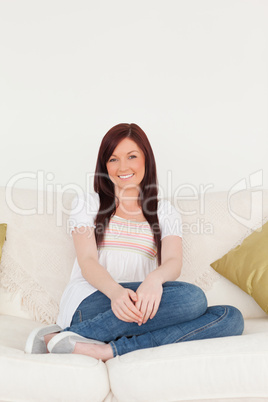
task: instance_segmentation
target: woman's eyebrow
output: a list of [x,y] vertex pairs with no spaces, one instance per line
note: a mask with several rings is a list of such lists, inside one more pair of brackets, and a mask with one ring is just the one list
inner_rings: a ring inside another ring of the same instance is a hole
[[[133,152],[135,152],[139,153],[139,151],[135,150],[129,152],[126,154],[129,154]],[[118,156],[114,154],[112,155],[110,156]]]

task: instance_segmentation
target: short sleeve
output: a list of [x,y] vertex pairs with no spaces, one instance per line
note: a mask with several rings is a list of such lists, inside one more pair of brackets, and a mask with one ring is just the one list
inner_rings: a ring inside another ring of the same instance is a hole
[[77,228],[84,227],[96,227],[94,223],[96,217],[99,209],[99,197],[97,193],[88,193],[81,196],[77,196],[73,199],[71,208],[71,212],[68,219],[68,225],[69,235],[71,236],[73,231],[76,226]]
[[161,240],[165,237],[171,235],[175,235],[181,237],[182,237],[182,219],[180,214],[173,205],[172,205],[170,201],[166,200],[160,200],[159,203],[158,210],[158,214],[159,222],[161,233]]

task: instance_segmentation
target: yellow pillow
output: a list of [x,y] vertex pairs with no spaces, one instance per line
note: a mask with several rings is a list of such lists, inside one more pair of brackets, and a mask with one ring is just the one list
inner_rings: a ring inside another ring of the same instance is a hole
[[268,313],[268,222],[251,234],[238,246],[231,250],[221,258],[210,265],[213,269],[238,286],[244,291],[253,297],[254,299],[265,312]]
[[3,223],[5,224],[0,224],[0,263],[1,261],[2,253],[2,249],[4,242],[6,239],[6,234],[7,224]]

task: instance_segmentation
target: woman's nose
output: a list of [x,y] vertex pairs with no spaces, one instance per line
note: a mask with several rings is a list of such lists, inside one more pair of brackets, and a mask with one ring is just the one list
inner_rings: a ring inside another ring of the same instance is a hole
[[128,168],[129,170],[129,165],[127,160],[121,160],[119,164],[119,171],[127,171]]

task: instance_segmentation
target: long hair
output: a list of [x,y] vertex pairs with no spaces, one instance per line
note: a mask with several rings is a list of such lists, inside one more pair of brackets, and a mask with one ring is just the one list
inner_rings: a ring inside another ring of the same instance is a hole
[[128,138],[134,141],[143,152],[145,157],[145,172],[144,177],[140,185],[140,190],[138,198],[138,204],[142,209],[143,214],[150,225],[154,238],[156,244],[158,265],[161,265],[161,234],[157,212],[158,204],[158,183],[155,159],[149,140],[143,130],[137,125],[133,123],[129,124],[125,123],[121,123],[111,128],[103,138],[99,150],[96,166],[94,180],[94,191],[99,194],[100,204],[98,213],[95,222],[95,235],[97,247],[101,243],[104,237],[105,228],[108,226],[111,216],[115,213],[117,208],[114,184],[109,177],[106,165],[115,148],[123,139]]

